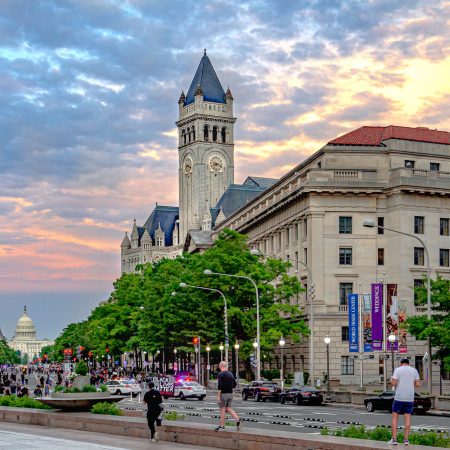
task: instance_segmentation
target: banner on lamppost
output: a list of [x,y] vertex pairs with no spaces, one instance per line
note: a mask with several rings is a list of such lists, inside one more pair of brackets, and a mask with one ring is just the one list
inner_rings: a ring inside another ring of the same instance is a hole
[[383,348],[383,283],[376,283],[371,285],[372,303],[372,331],[373,351],[381,351]]
[[407,318],[405,310],[400,309],[400,305],[399,307],[398,319],[399,327],[398,350],[401,354],[407,353],[407,331],[406,318]]
[[373,352],[372,343],[372,331],[371,308],[371,294],[362,294],[362,312],[363,344],[364,352]]
[[[387,284],[386,302],[386,335],[385,337],[388,351],[398,351],[398,339],[399,335],[398,318],[398,311],[397,288],[397,284]],[[387,337],[392,334],[397,338],[392,344]]]
[[359,328],[358,299],[358,294],[348,294],[348,303],[349,325],[349,352],[359,352]]

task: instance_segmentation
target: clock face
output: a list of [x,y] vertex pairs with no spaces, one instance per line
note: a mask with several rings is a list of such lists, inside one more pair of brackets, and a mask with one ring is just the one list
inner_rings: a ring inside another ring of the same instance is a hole
[[215,172],[223,172],[225,167],[224,162],[220,156],[216,155],[215,155],[210,158],[209,163],[209,167],[210,171]]
[[192,169],[193,165],[192,159],[189,157],[185,159],[184,166],[184,173],[187,175],[192,173]]

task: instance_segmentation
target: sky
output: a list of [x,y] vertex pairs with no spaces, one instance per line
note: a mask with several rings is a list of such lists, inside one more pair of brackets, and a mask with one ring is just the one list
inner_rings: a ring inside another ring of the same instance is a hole
[[142,225],[156,203],[178,205],[176,121],[181,90],[187,91],[205,47],[225,90],[229,85],[234,97],[235,127],[235,181],[242,182],[246,175],[278,177],[337,136],[363,125],[422,126],[450,131],[450,4],[444,0],[364,0],[360,1],[224,0],[195,1],[127,0],[2,0],[0,4],[0,329],[10,338],[25,303],[41,337],[55,338],[68,323],[85,319],[92,308],[109,296],[114,281],[120,274],[120,245],[125,230],[131,230],[133,218]]

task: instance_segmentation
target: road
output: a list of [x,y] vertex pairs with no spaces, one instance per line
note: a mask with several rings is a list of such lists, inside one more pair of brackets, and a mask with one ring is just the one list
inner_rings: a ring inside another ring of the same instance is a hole
[[[360,407],[340,404],[316,406],[299,406],[292,404],[281,405],[280,403],[268,402],[243,401],[236,395],[232,405],[244,420],[244,427],[247,423],[251,428],[277,429],[305,432],[318,434],[322,428],[326,427],[331,430],[346,427],[351,423],[356,424],[363,424],[369,427],[374,427],[378,425],[390,426],[392,416],[387,412],[380,412],[370,413]],[[187,399],[183,401],[179,399],[169,399],[164,401],[166,411],[174,411],[185,416],[184,421],[204,423],[212,427],[218,423],[218,410],[215,393],[209,391],[207,396],[202,402],[195,399]],[[413,430],[422,430],[420,429],[450,431],[450,421],[448,417],[440,417],[425,415],[414,415],[412,419]],[[126,399],[119,403],[120,406],[129,410],[142,410],[144,405],[136,400]],[[228,426],[235,426],[231,418]],[[402,425],[402,418],[399,423]]]
[[34,450],[36,449],[55,450],[147,450],[153,448],[160,450],[213,450],[213,448],[171,443],[161,441],[156,444],[151,443],[149,439],[138,438],[105,434],[92,432],[74,431],[65,429],[7,423],[0,423],[0,449],[10,450],[21,449]]

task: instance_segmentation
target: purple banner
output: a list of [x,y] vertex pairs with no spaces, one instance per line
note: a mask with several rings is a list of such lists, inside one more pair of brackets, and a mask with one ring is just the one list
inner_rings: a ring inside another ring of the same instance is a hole
[[383,348],[383,283],[371,284],[372,302],[372,329],[373,351],[381,351]]

